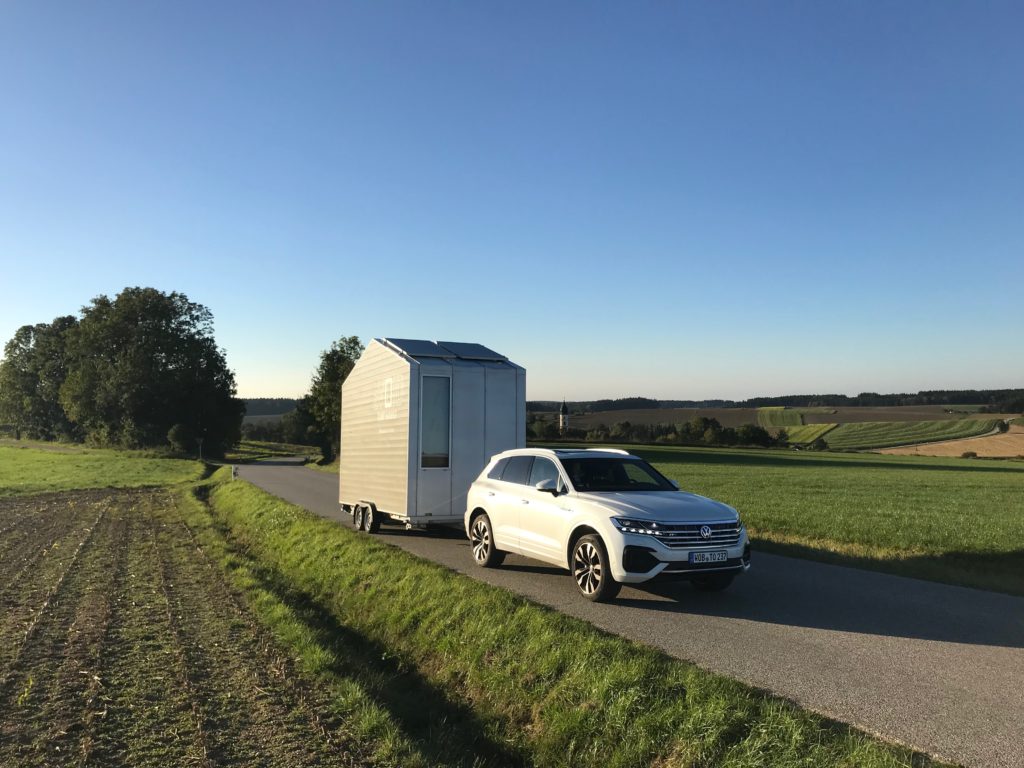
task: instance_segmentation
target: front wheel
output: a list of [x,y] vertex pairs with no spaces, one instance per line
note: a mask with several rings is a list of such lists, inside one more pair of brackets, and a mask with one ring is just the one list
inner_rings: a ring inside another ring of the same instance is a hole
[[615,581],[612,575],[607,551],[600,537],[594,534],[589,534],[580,538],[573,547],[572,564],[572,574],[578,588],[583,597],[594,602],[602,602],[611,600],[618,594],[621,585]]
[[353,508],[353,528],[357,531],[363,530],[365,516],[364,507],[358,505]]
[[473,520],[470,530],[470,538],[474,560],[480,567],[497,567],[504,559],[505,553],[495,548],[490,518],[485,514],[481,514]]

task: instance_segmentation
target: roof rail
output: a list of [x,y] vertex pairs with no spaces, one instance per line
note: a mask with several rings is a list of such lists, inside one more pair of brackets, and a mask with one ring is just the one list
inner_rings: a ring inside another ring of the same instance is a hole
[[610,453],[614,453],[624,455],[632,455],[627,451],[623,449],[609,448],[588,448],[587,451],[593,451]]

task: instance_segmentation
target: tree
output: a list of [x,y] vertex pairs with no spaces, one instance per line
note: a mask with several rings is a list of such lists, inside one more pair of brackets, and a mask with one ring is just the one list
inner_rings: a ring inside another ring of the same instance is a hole
[[341,386],[365,348],[357,336],[341,337],[338,341],[332,343],[329,349],[321,353],[320,364],[312,380],[310,393],[307,398],[309,411],[315,420],[317,442],[321,448],[327,461],[332,460],[337,454],[340,444],[340,420]]
[[5,358],[0,364],[0,421],[10,422],[14,427],[16,436],[20,439],[22,432],[34,439],[74,439],[79,434],[60,403],[59,392],[67,376],[67,336],[77,326],[77,320],[72,316],[57,317],[52,323],[21,326],[4,347]]
[[245,404],[235,398],[235,379],[213,337],[212,315],[206,307],[192,302],[183,294],[139,287],[125,289],[112,300],[101,294],[82,310],[82,320],[67,333],[68,375],[60,389],[60,401],[69,418],[77,423],[88,439],[103,444],[116,444],[130,447],[165,445],[172,426],[177,440],[187,439],[196,450],[201,439],[205,455],[218,455],[238,441]]

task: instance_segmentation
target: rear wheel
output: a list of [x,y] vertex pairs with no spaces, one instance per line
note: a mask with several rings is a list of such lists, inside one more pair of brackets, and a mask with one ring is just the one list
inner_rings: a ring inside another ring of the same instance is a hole
[[372,506],[364,506],[363,530],[374,535],[380,531],[381,517]]
[[612,599],[618,594],[621,585],[612,577],[607,551],[600,537],[595,534],[589,534],[580,538],[574,545],[571,564],[572,575],[580,592],[586,599],[596,602],[604,602]]
[[481,514],[474,519],[470,528],[470,539],[474,560],[480,567],[496,567],[503,562],[505,553],[495,548],[490,518],[485,514]]
[[364,508],[360,505],[354,506],[353,517],[353,526],[355,530],[359,531],[363,530],[364,524]]
[[698,590],[711,592],[724,590],[731,584],[734,579],[734,574],[728,573],[715,573],[693,578],[692,583]]

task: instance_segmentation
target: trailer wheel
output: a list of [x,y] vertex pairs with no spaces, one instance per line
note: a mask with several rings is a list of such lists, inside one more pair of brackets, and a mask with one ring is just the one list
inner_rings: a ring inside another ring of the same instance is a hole
[[358,531],[364,530],[364,508],[360,505],[356,505],[353,510],[353,528]]
[[363,507],[363,530],[371,534],[375,534],[379,532],[381,523],[380,516],[376,511],[372,505],[367,505]]

